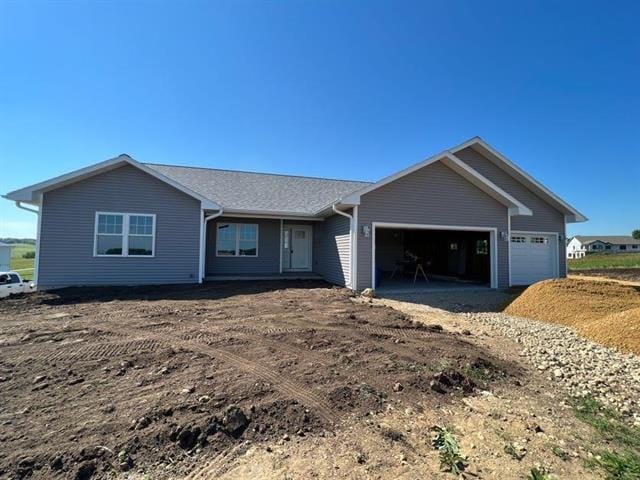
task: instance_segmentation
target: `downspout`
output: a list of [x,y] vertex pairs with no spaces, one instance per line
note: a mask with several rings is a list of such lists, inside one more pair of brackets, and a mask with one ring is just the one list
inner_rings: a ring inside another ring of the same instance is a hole
[[36,247],[34,263],[33,283],[38,284],[39,257],[40,251],[40,241],[41,233],[40,235],[41,223],[41,212],[42,206],[37,210],[23,206],[20,201],[15,201],[15,205],[19,208],[26,211],[33,213],[37,215],[37,224],[36,243]]
[[349,280],[350,285],[347,285],[353,290],[355,290],[354,273],[355,270],[354,267],[356,260],[354,257],[354,238],[353,231],[354,227],[353,216],[345,212],[341,211],[336,208],[336,204],[332,204],[332,208],[333,212],[344,217],[348,218],[350,222],[350,270],[349,274],[350,282]]
[[200,274],[199,283],[202,283],[205,275],[206,248],[206,243],[207,225],[209,221],[216,218],[221,216],[224,212],[224,207],[221,206],[219,211],[212,215],[205,217],[202,224],[201,241],[201,245]]

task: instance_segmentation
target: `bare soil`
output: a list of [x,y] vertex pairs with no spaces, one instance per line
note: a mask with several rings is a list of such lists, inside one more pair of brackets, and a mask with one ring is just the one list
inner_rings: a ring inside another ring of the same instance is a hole
[[624,268],[619,268],[588,269],[582,270],[570,270],[571,275],[580,276],[592,276],[634,282],[640,282],[640,268]]
[[[126,474],[149,475],[153,478],[217,478],[226,474],[237,459],[271,454],[273,446],[292,445],[289,454],[312,456],[326,450],[328,437],[341,438],[387,412],[435,412],[450,408],[462,398],[497,387],[516,391],[524,381],[522,368],[506,357],[496,358],[485,346],[469,341],[469,335],[419,321],[388,306],[355,301],[347,290],[330,288],[324,283],[230,282],[225,285],[66,289],[0,300],[0,478],[111,478]],[[376,438],[398,443],[406,433],[377,425]],[[388,469],[384,463],[368,462],[379,475]],[[249,465],[241,462],[236,473]]]
[[573,328],[586,337],[610,347],[615,347],[623,351],[640,354],[640,287],[627,285],[612,281],[595,281],[572,278],[570,279],[550,280],[537,283],[528,288],[505,309],[507,314],[565,325]]

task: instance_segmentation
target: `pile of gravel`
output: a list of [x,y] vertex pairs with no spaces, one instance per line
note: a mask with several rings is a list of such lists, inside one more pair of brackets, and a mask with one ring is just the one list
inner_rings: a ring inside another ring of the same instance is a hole
[[580,336],[571,328],[508,315],[501,313],[463,313],[467,318],[485,325],[514,340],[523,346],[520,355],[528,359],[538,370],[548,373],[549,381],[564,388],[572,396],[592,396],[607,406],[632,419],[635,424],[640,426],[640,358],[632,354],[626,354],[597,344]]

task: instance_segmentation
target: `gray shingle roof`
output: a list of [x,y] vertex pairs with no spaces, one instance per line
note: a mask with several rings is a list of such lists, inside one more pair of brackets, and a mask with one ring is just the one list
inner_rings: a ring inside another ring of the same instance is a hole
[[576,238],[583,244],[587,244],[592,243],[595,241],[599,241],[610,244],[615,245],[640,245],[640,240],[635,239],[631,236],[584,236],[578,235],[574,237]]
[[370,184],[366,182],[271,174],[203,168],[165,165],[145,163],[146,166],[179,183],[193,191],[221,205],[227,210],[244,210],[298,214],[312,214],[336,200]]

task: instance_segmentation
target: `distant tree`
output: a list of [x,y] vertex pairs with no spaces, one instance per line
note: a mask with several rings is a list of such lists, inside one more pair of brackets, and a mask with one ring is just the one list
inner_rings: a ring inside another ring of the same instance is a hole
[[632,235],[635,240],[636,239],[640,240],[640,229],[637,229],[632,232]]
[[30,259],[35,258],[35,251],[28,251],[30,252],[26,252],[21,256],[26,259]]

